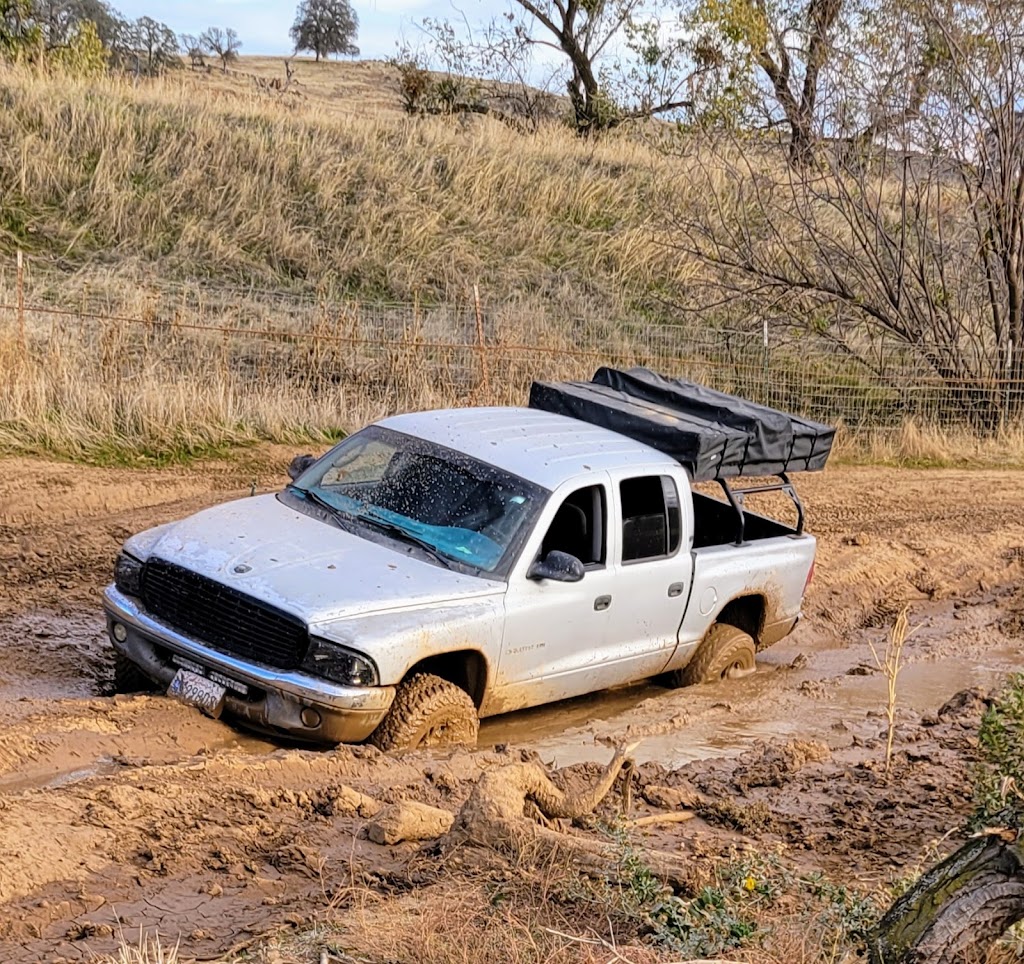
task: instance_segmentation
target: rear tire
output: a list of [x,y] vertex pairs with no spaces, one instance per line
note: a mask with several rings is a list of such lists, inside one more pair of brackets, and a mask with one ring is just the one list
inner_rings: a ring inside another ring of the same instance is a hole
[[754,672],[756,668],[756,649],[753,637],[738,628],[724,623],[719,623],[711,627],[687,665],[669,675],[671,685],[679,687],[741,678]]
[[143,692],[153,692],[156,688],[156,684],[147,676],[127,657],[115,650],[114,655],[114,693],[119,694],[127,694]]
[[397,751],[456,745],[476,745],[479,728],[479,720],[474,703],[467,693],[456,685],[432,674],[418,674],[400,684],[388,714],[369,738],[370,742],[383,751]]

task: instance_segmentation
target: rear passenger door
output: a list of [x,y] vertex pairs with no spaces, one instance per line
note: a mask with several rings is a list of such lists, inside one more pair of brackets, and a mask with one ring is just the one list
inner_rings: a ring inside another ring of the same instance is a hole
[[641,474],[622,470],[612,474],[614,511],[611,526],[614,537],[611,562],[614,572],[614,598],[610,608],[605,649],[622,667],[622,681],[641,679],[658,674],[663,670],[674,652],[692,581],[693,561],[687,533],[683,531],[689,514],[682,511],[681,499],[689,496],[689,489],[681,492],[674,476],[664,474]]

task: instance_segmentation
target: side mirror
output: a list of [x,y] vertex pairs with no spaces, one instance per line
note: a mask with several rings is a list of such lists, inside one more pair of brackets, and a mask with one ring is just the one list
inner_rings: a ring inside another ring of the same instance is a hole
[[312,454],[296,455],[288,465],[287,472],[290,479],[294,481],[299,477],[317,460]]
[[559,582],[570,583],[580,582],[585,576],[585,565],[576,557],[560,550],[551,550],[544,559],[535,561],[527,573],[528,578],[538,580],[545,579]]

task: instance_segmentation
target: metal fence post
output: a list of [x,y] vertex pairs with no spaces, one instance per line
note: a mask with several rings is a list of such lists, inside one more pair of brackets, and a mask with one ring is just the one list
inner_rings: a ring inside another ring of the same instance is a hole
[[769,371],[770,367],[769,346],[769,336],[768,319],[766,315],[763,319],[763,351],[762,374],[763,378],[762,393],[762,403],[769,404],[771,400],[769,389]]
[[16,255],[17,277],[16,277],[17,311],[20,338],[23,350],[27,348],[27,342],[25,322],[24,297],[24,263],[23,252],[19,249]]

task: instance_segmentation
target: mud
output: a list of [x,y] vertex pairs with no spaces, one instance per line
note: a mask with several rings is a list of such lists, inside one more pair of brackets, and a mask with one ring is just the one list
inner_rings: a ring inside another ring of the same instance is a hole
[[[156,696],[115,697],[97,597],[124,536],[212,503],[280,485],[290,452],[262,449],[237,462],[183,469],[122,471],[13,459],[0,472],[0,961],[86,960],[147,928],[183,942],[188,959],[212,959],[271,930],[344,906],[359,886],[400,888],[420,844],[376,845],[364,833],[371,816],[353,803],[353,791],[385,804],[409,800],[458,814],[484,771],[523,759],[565,768],[555,779],[565,786],[592,779],[611,758],[610,746],[640,740],[630,816],[658,814],[652,802],[700,798],[696,820],[633,831],[649,847],[699,860],[741,843],[782,849],[792,863],[862,881],[886,880],[955,843],[969,804],[976,729],[988,691],[1023,663],[1020,586],[1024,575],[1024,477],[1013,472],[908,471],[841,467],[801,483],[810,529],[820,537],[817,571],[802,623],[791,637],[760,655],[755,676],[725,684],[673,692],[650,683],[484,722],[479,749],[387,758],[366,747],[313,751],[281,747]],[[904,600],[913,605],[900,692],[894,779],[884,777],[884,679],[874,666],[869,644],[881,645],[890,619]],[[598,815],[616,819],[625,802],[616,787]],[[939,713],[951,696],[969,687],[976,692]]]

